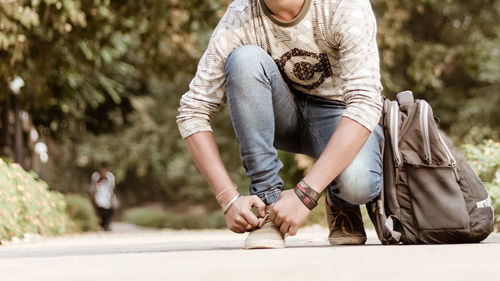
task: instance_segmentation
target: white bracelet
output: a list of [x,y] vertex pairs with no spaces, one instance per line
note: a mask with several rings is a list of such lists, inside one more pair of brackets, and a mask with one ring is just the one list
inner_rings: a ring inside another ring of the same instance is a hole
[[233,204],[234,204],[241,195],[239,192],[238,194],[233,197],[226,206],[223,210],[224,215],[232,205]]
[[229,187],[228,187],[223,190],[218,194],[216,195],[216,199],[218,200],[220,196],[229,190],[233,189],[237,189],[237,187],[233,182],[233,185]]

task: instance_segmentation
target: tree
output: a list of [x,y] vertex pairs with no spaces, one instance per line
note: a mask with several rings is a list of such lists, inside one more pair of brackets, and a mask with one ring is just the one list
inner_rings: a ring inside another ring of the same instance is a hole
[[[12,144],[10,133],[9,111],[14,107],[15,131],[16,160],[22,164],[24,163],[23,150],[23,135],[21,130],[20,113],[22,99],[28,99],[31,97],[25,95],[17,96],[11,95],[7,89],[7,84],[14,78],[16,73],[25,72],[23,65],[26,56],[32,43],[29,37],[36,28],[41,26],[39,11],[46,11],[42,20],[42,25],[46,22],[49,16],[54,16],[49,19],[53,22],[53,28],[57,28],[63,30],[72,23],[79,24],[84,24],[82,16],[72,2],[52,1],[32,1],[27,5],[24,1],[13,0],[0,2],[0,40],[0,100],[3,104],[2,115],[2,148],[0,152],[11,151],[14,149],[4,149]],[[58,12],[50,13],[53,5]],[[19,94],[17,90],[13,90],[15,94]]]
[[[33,121],[45,136],[58,136],[79,133],[89,130],[95,132],[110,131],[115,124],[124,123],[131,109],[129,100],[131,96],[139,94],[142,85],[135,67],[126,58],[129,48],[134,42],[135,28],[126,27],[126,19],[116,17],[111,10],[109,1],[2,1],[0,5],[0,24],[5,31],[0,36],[0,57],[2,61],[0,68],[0,90],[16,74],[22,77],[27,83],[19,97],[14,97],[4,90],[0,93],[4,103],[2,130],[3,147],[12,145],[12,135],[9,131],[9,111],[11,107],[21,108],[34,116]],[[17,121],[19,115],[17,111],[14,115]],[[15,143],[22,143],[17,136]]]
[[[476,142],[485,137],[499,137],[500,116],[495,112],[500,104],[498,95],[500,88],[500,48],[500,1],[496,0],[467,1],[459,0],[438,1],[432,0],[384,0],[373,3],[379,26],[378,40],[381,53],[382,77],[386,95],[391,97],[400,90],[411,89],[418,97],[427,99],[435,109],[444,129],[453,133],[458,139],[462,139],[474,129]],[[473,141],[470,137],[465,140]]]
[[[19,102],[31,115],[37,128],[49,142],[53,160],[50,164],[53,169],[47,176],[52,187],[62,190],[85,191],[89,175],[94,165],[103,159],[113,163],[121,191],[127,194],[129,200],[159,199],[205,201],[210,191],[191,161],[177,130],[175,121],[180,95],[184,93],[215,26],[230,1],[190,0],[186,1],[168,0],[118,1],[102,0],[82,0],[70,1],[54,0],[26,1],[16,0],[0,6],[0,25],[8,18],[10,27],[1,29],[0,40],[0,92],[4,102],[7,91],[6,82],[15,72],[27,82]],[[431,103],[444,128],[458,139],[470,141],[487,136],[498,139],[499,115],[495,112],[499,105],[500,71],[500,22],[500,0],[481,0],[473,3],[462,0],[437,1],[433,0],[373,0],[379,28],[378,38],[385,95],[391,98],[398,91],[410,89],[420,98],[425,98]],[[239,161],[238,149],[227,111],[223,110],[213,121],[217,141],[232,177],[242,188],[248,184]],[[294,165],[287,165],[290,169],[284,172],[292,183],[299,174]],[[11,11],[20,7],[26,10],[23,18]],[[287,154],[282,159],[291,163],[293,159]]]

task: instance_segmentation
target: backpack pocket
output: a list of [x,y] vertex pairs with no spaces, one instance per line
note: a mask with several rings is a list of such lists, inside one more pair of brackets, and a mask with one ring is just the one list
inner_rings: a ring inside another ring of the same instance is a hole
[[441,167],[433,167],[405,165],[408,187],[411,194],[411,200],[416,226],[421,230],[469,229],[470,225],[470,219],[462,192],[456,178],[454,168],[445,166]]

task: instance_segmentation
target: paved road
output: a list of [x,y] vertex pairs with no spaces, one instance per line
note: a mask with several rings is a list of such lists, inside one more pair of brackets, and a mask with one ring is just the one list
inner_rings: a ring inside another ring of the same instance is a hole
[[275,250],[242,250],[244,236],[221,230],[191,231],[157,231],[136,229],[118,223],[114,233],[96,233],[48,239],[29,244],[0,246],[0,281],[24,280],[29,281],[76,281],[85,280],[108,281],[119,280],[123,281],[182,280],[345,280],[353,281],[358,280],[500,280],[500,234],[494,234],[481,244],[455,245],[381,246],[373,233],[369,233],[368,246],[352,246],[330,247],[326,239],[327,230],[323,228],[303,228],[297,236],[287,239],[287,249]]

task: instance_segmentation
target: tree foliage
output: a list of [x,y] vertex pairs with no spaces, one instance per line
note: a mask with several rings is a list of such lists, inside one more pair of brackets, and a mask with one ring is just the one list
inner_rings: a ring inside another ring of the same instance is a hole
[[[0,1],[0,99],[8,79],[17,74],[27,82],[21,96],[24,109],[30,113],[44,137],[56,138],[51,147],[53,160],[47,180],[57,189],[69,191],[86,191],[89,174],[99,161],[106,160],[113,165],[125,203],[149,199],[160,199],[206,201],[210,194],[206,184],[192,163],[180,138],[175,121],[180,97],[186,90],[215,25],[224,12],[230,0],[144,0],[136,1],[80,0],[68,1],[56,0]],[[500,118],[496,111],[500,104],[500,0],[481,0],[473,2],[462,0],[377,0],[372,3],[378,22],[378,36],[384,93],[388,98],[402,90],[410,89],[420,98],[425,98],[430,102],[443,127],[457,139],[468,142],[477,142],[486,137],[499,139]],[[235,182],[246,192],[248,183],[239,160],[238,148],[227,111],[223,109],[212,122],[223,160]],[[282,171],[288,185],[292,185],[300,175],[290,154],[281,154],[288,168]]]
[[479,141],[485,137],[499,137],[498,132],[500,118],[496,111],[500,103],[499,95],[500,87],[500,16],[500,0],[482,0],[473,2],[460,0],[437,1],[431,0],[410,1],[406,0],[377,0],[373,5],[378,21],[379,31],[378,38],[381,55],[382,77],[386,95],[391,97],[399,91],[410,89],[419,97],[430,101],[444,128],[452,131],[455,136],[461,138],[466,136],[473,130],[468,141]]

